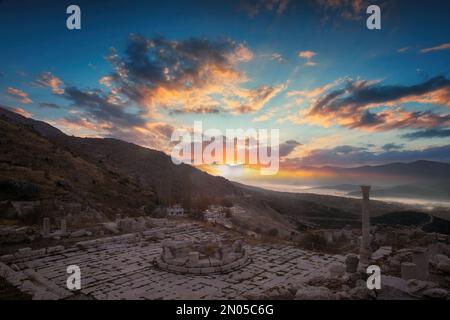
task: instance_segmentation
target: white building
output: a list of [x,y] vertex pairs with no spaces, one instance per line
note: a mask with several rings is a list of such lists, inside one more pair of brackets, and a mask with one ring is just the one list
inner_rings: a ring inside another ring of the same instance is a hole
[[184,216],[185,214],[184,207],[183,209],[179,204],[172,206],[168,208],[167,209],[167,214],[170,216]]

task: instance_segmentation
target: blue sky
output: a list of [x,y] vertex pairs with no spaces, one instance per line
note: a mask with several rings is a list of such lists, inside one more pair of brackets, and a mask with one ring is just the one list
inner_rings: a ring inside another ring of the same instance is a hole
[[[69,134],[84,136],[115,137],[168,152],[170,134],[175,128],[192,127],[194,120],[203,120],[206,127],[229,128],[280,128],[282,146],[289,150],[284,159],[290,171],[308,165],[333,165],[348,166],[422,159],[450,161],[450,102],[450,1],[375,1],[382,9],[382,30],[367,30],[365,20],[368,3],[363,0],[319,0],[297,1],[282,0],[230,1],[79,1],[0,1],[0,62],[0,104],[37,119],[47,121]],[[79,4],[82,14],[82,30],[66,29],[66,7],[70,4]]]

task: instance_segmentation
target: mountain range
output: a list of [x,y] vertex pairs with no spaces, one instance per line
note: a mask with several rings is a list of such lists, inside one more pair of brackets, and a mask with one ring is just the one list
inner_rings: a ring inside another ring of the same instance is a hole
[[[218,176],[213,176],[189,165],[175,165],[165,153],[116,139],[106,138],[84,138],[69,136],[47,123],[22,116],[5,107],[0,107],[0,195],[3,200],[40,200],[72,202],[79,202],[96,208],[107,214],[119,211],[130,213],[137,212],[144,207],[153,207],[159,203],[164,196],[168,196],[174,201],[182,199],[184,193],[188,187],[194,197],[230,197],[253,213],[249,220],[250,225],[258,220],[271,221],[275,224],[288,222],[291,226],[297,227],[309,221],[319,225],[323,223],[329,226],[341,226],[359,221],[360,203],[358,199],[309,194],[298,194],[271,191],[239,184]],[[368,166],[349,169],[333,168],[337,171],[365,174],[391,174],[415,177],[431,177],[450,178],[450,164],[427,161],[420,161],[406,164],[396,163],[379,166]],[[402,210],[402,206],[373,201],[372,208],[375,215]],[[270,227],[271,223],[263,222],[261,228]]]

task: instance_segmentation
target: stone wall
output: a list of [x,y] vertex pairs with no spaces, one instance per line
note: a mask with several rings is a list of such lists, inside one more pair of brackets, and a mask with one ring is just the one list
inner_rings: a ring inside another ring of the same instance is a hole
[[241,240],[236,240],[232,245],[219,242],[203,241],[197,241],[165,240],[162,244],[162,254],[153,261],[154,265],[160,268],[171,272],[183,274],[196,274],[200,275],[220,273],[226,273],[240,269],[250,263],[251,259],[244,248]]

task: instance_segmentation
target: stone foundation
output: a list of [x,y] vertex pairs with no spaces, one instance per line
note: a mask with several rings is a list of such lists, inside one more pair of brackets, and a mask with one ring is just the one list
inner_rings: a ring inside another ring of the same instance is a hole
[[232,245],[219,242],[199,242],[185,241],[167,240],[162,243],[163,249],[161,255],[153,260],[154,265],[159,268],[174,273],[199,275],[225,273],[231,272],[242,268],[249,264],[251,260],[244,248],[240,240],[235,241]]

